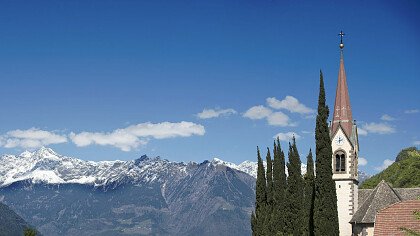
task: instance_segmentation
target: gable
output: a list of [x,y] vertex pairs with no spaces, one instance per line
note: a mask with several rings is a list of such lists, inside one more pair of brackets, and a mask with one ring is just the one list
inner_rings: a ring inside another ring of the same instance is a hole
[[[332,136],[331,143],[332,141],[333,152],[335,149],[336,151],[338,146],[335,142],[336,137],[340,135],[343,137],[344,137],[345,140],[343,145],[341,145],[341,149],[350,150],[354,149],[353,143],[351,142],[349,137],[346,134],[342,128],[340,124],[338,128],[336,131]],[[346,145],[347,143],[349,146],[348,148],[344,148]]]

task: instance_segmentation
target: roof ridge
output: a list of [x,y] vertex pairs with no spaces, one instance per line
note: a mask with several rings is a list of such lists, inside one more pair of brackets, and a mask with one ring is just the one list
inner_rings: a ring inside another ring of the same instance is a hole
[[392,191],[393,193],[394,191],[394,193],[398,198],[401,202],[402,200],[402,198],[399,193],[395,191],[392,187],[390,187]]

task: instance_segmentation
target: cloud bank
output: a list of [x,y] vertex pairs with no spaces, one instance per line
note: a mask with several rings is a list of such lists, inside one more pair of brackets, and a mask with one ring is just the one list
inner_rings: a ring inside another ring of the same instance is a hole
[[259,106],[254,106],[248,109],[243,115],[245,117],[254,120],[262,119],[266,118],[273,113],[271,109],[267,108],[262,105],[257,105]]
[[305,114],[309,114],[314,113],[314,110],[306,106],[298,101],[299,100],[292,96],[286,96],[283,100],[279,100],[274,97],[271,97],[266,99],[268,106],[269,106],[274,109],[284,109],[289,111],[293,113]]
[[396,133],[395,128],[390,125],[386,123],[379,123],[371,122],[373,123],[368,123],[364,125],[362,130],[364,130],[368,133],[383,134],[387,134]]
[[205,109],[201,112],[195,115],[200,119],[205,119],[216,118],[222,116],[227,116],[232,115],[237,113],[234,109],[228,108],[230,109]]
[[412,114],[419,113],[420,111],[419,109],[413,109],[409,110],[405,110],[404,113],[407,114]]
[[297,124],[296,122],[292,122],[288,115],[279,110],[281,109],[286,110],[292,113],[307,114],[312,114],[314,111],[298,101],[299,100],[291,96],[286,96],[283,100],[279,100],[274,97],[270,97],[266,99],[267,107],[263,105],[254,106],[248,109],[243,115],[243,117],[248,118],[254,120],[266,119],[268,124],[274,126],[279,126],[283,127],[288,126],[296,126]]
[[386,121],[394,121],[395,119],[395,118],[390,116],[386,114],[385,114],[381,116],[381,120]]
[[145,145],[151,139],[162,139],[180,137],[189,137],[195,135],[201,136],[205,134],[204,126],[190,122],[183,121],[178,123],[165,122],[159,123],[152,123],[148,122],[130,126],[122,129],[117,129],[111,132],[82,132],[77,134],[72,132],[69,136],[73,143],[74,143],[79,147],[83,147],[91,145],[113,146],[127,152],[137,148],[142,145]]
[[366,166],[368,162],[365,158],[361,157],[359,157],[359,162],[357,163],[361,166]]
[[288,141],[292,140],[293,136],[294,136],[296,140],[301,138],[302,137],[294,132],[288,132],[286,133],[279,133],[273,136],[274,139],[278,139],[276,138],[278,137],[280,141],[284,141],[288,142]]
[[26,130],[21,130],[19,129],[10,131],[0,137],[0,146],[7,148],[13,148],[34,149],[38,148],[52,144],[56,144],[63,143],[67,142],[67,137],[56,133],[43,130],[36,128],[31,128]]
[[394,161],[389,159],[385,159],[382,164],[383,165],[375,167],[375,170],[380,171],[381,171],[385,169],[389,166],[394,163]]

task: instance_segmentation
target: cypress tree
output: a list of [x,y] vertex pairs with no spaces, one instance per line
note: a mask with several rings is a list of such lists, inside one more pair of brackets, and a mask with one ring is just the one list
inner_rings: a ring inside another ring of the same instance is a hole
[[303,228],[303,221],[304,217],[303,212],[303,181],[301,171],[301,163],[298,151],[296,146],[296,142],[294,136],[292,145],[289,142],[289,161],[287,166],[288,168],[287,189],[288,208],[287,233],[292,234],[296,236],[301,236]]
[[263,162],[261,158],[259,149],[257,146],[258,169],[257,169],[256,192],[255,213],[252,213],[251,222],[252,230],[254,236],[258,236],[265,235],[265,226],[264,224],[266,216],[266,208],[267,200],[266,183],[265,172]]
[[274,199],[272,218],[272,222],[273,232],[279,233],[281,234],[285,233],[285,215],[286,211],[285,206],[285,198],[286,182],[285,165],[284,154],[281,149],[279,140],[277,137],[277,142],[278,143],[274,142],[274,150],[273,173],[273,180],[274,196],[273,201]]
[[274,195],[273,188],[273,176],[272,174],[273,170],[272,165],[272,161],[269,148],[267,148],[266,163],[267,164],[266,169],[267,190],[267,199],[266,210],[265,227],[265,231],[267,235],[272,235],[272,232],[274,232],[272,223],[273,203],[274,205],[273,199]]
[[329,236],[330,235],[334,236],[339,235],[337,204],[337,200],[335,184],[332,178],[332,150],[331,143],[327,121],[329,113],[329,110],[325,100],[325,92],[322,71],[320,73],[320,87],[318,103],[318,112],[316,120],[315,138],[316,140],[316,166],[315,189],[314,214],[314,229],[315,235]]
[[272,165],[272,161],[269,148],[267,148],[266,163],[267,164],[266,169],[267,169],[266,171],[267,189],[267,202],[268,206],[272,207],[273,203],[273,179],[272,170],[273,172]]
[[307,171],[305,175],[304,182],[305,182],[304,193],[304,208],[305,214],[304,231],[304,235],[313,236],[314,234],[313,217],[314,199],[315,195],[314,193],[315,189],[314,180],[315,182],[314,171],[314,164],[312,155],[312,151],[310,150],[308,155],[307,158]]

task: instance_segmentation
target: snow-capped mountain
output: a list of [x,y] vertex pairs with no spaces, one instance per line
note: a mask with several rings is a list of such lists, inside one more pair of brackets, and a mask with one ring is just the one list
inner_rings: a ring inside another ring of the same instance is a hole
[[147,182],[154,181],[164,181],[158,178],[162,172],[170,173],[172,171],[180,174],[184,173],[188,165],[181,163],[176,163],[160,159],[159,157],[151,158],[144,156],[138,159],[130,161],[101,161],[97,162],[91,161],[84,161],[76,158],[59,155],[51,149],[44,147],[36,151],[32,152],[26,151],[19,155],[5,155],[0,158],[0,187],[4,187],[16,182],[28,180],[34,183],[63,184],[84,184],[88,185],[101,186],[126,180]]
[[25,152],[19,155],[5,155],[0,158],[0,201],[15,211],[44,235],[234,235],[251,235],[251,230],[249,222],[255,199],[255,178],[243,172],[213,161],[205,161],[201,163],[179,163],[157,158],[149,158],[145,156],[131,161],[109,161],[93,162],[60,155],[48,148],[42,148],[34,152]]
[[[258,167],[257,162],[245,161],[241,163],[238,165],[231,162],[224,161],[220,159],[216,158],[214,158],[211,163],[214,165],[223,165],[246,173],[254,177],[255,179],[257,176],[257,169]],[[266,166],[266,164],[264,161],[264,165]]]
[[[224,161],[217,158],[197,164],[192,162],[187,164],[168,161],[158,157],[152,158],[145,156],[129,161],[86,161],[61,155],[48,148],[42,148],[33,152],[25,152],[19,155],[4,155],[0,157],[0,201],[15,211],[44,235],[248,235],[252,234],[249,222],[251,213],[254,208],[255,196],[255,178],[257,174],[257,162],[246,161],[239,164]],[[302,164],[302,172],[306,173],[306,165]]]
[[[17,156],[13,155],[3,155],[0,159],[0,187],[4,187],[16,182],[28,180],[34,183],[63,184],[81,184],[92,185],[96,187],[118,183],[122,181],[143,182],[158,181],[163,182],[162,173],[176,173],[182,177],[187,175],[188,164],[183,163],[171,162],[158,157],[150,158],[144,155],[138,159],[129,161],[101,161],[97,162],[91,161],[86,161],[71,157],[61,155],[49,148],[42,147],[38,150],[33,152],[26,151]],[[222,165],[248,174],[255,178],[257,177],[257,162],[247,161],[237,164],[215,158],[207,164],[216,165]],[[370,177],[364,173],[359,171],[361,178],[361,182]],[[302,174],[306,174],[306,165],[302,163],[301,168]],[[264,165],[266,168],[266,162],[264,161]]]
[[[227,162],[217,158],[214,158],[212,161],[213,164],[218,165],[223,165],[246,173],[254,177],[255,178],[257,178],[257,174],[258,164],[257,162],[248,161],[248,160],[243,162],[238,165],[230,162]],[[306,174],[307,167],[306,164],[301,163],[301,171],[302,175]],[[263,163],[264,167],[266,167],[266,163],[264,160]],[[287,166],[285,166],[286,176],[287,174]]]

